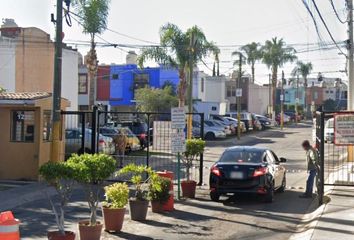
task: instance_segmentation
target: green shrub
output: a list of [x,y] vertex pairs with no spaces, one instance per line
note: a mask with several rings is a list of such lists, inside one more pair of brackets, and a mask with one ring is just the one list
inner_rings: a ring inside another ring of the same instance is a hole
[[167,202],[170,196],[170,194],[171,180],[168,178],[157,176],[157,177],[152,179],[151,182],[151,184],[149,186],[149,199],[152,201],[160,201],[158,202],[163,203]]
[[127,205],[129,196],[129,189],[127,184],[125,183],[114,183],[114,184],[104,187],[105,193],[106,202],[103,204],[107,206],[107,207],[116,209],[123,208]]
[[204,152],[205,146],[205,141],[201,139],[188,139],[186,142],[186,150],[183,154],[183,158],[182,158],[186,166],[186,169],[187,181],[190,181],[190,169],[191,169],[193,165],[193,161]]
[[99,201],[100,192],[102,187],[103,181],[109,177],[113,174],[116,168],[116,161],[110,156],[103,154],[88,154],[86,153],[81,155],[73,154],[67,161],[68,165],[73,168],[74,172],[73,178],[79,183],[83,185],[85,190],[88,204],[91,212],[90,217],[90,225],[96,225],[97,215],[97,209]]

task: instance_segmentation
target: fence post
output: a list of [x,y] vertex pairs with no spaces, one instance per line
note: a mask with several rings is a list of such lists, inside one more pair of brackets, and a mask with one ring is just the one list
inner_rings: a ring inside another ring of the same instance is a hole
[[320,154],[320,180],[319,199],[319,205],[323,205],[324,187],[324,149],[325,145],[324,140],[324,122],[325,114],[322,110],[320,113]]
[[97,140],[96,134],[97,128],[97,114],[98,108],[97,106],[93,106],[92,114],[92,118],[91,135],[91,151],[92,153],[96,153],[97,152],[96,148],[97,148],[96,140]]
[[85,114],[86,113],[80,113],[81,117],[81,132],[82,136],[81,137],[81,145],[82,153],[85,153],[85,138],[86,126],[85,121],[86,123]]
[[150,146],[150,113],[147,113],[147,144],[146,159],[146,166],[149,167],[149,156],[150,158],[149,152],[150,148],[149,150]]
[[[203,167],[204,163],[203,165],[204,159],[204,154],[202,154],[204,153],[200,154],[200,158],[199,171],[199,181],[198,185],[200,186],[203,185],[203,173],[204,165]],[[204,113],[200,113],[200,119],[201,117],[200,126],[200,136],[203,141],[204,139]]]

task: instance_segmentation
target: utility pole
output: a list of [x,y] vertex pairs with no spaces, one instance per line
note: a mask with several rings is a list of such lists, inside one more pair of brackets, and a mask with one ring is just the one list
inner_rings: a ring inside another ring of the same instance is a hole
[[60,156],[61,152],[60,150],[61,142],[60,144],[61,114],[60,115],[61,107],[61,81],[62,59],[62,20],[63,4],[63,0],[57,0],[56,8],[56,28],[55,47],[54,70],[53,94],[52,111],[52,137],[51,152],[51,156],[50,160],[55,162],[60,161]]
[[348,76],[349,80],[348,89],[347,110],[353,111],[354,109],[354,74],[353,53],[353,0],[347,0],[348,16],[348,30],[349,40],[347,48],[348,50],[348,64],[349,72]]
[[239,53],[239,66],[237,84],[236,93],[237,111],[237,121],[238,119],[237,126],[237,137],[239,141],[241,137],[241,101],[242,93],[240,89],[240,84],[242,76],[242,57],[243,59],[242,53]]
[[298,118],[299,112],[298,110],[299,100],[300,102],[299,97],[299,74],[297,73],[296,89],[296,93],[295,108],[295,115],[296,125],[298,122]]
[[281,93],[280,97],[281,103],[281,114],[280,118],[281,122],[281,130],[283,130],[284,122],[284,90],[283,85],[285,84],[283,84],[285,79],[284,76],[284,71],[282,71],[281,86]]
[[193,115],[191,114],[193,111],[193,66],[194,68],[193,59],[194,52],[195,38],[194,34],[192,31],[190,38],[190,44],[189,67],[189,79],[188,98],[188,112],[189,112],[187,120],[188,125],[187,126],[187,139],[191,139],[192,137],[192,125]]

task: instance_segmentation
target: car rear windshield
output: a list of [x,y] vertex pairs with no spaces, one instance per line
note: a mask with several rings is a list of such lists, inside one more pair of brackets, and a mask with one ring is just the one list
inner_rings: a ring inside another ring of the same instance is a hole
[[261,151],[226,151],[221,157],[219,161],[220,162],[234,162],[243,163],[241,162],[248,163],[260,163],[262,162],[263,152]]

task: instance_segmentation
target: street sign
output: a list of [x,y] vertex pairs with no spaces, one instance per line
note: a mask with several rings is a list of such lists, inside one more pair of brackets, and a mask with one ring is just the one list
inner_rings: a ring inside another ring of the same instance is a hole
[[185,115],[185,111],[184,108],[172,108],[171,111],[171,128],[174,129],[184,129],[186,125]]
[[354,145],[354,114],[348,114],[335,114],[334,117],[334,141],[335,145]]
[[171,152],[174,153],[180,153],[185,152],[186,148],[186,144],[185,135],[184,131],[181,131],[177,132],[171,133]]
[[299,98],[296,98],[295,101],[297,103],[299,103]]
[[280,101],[284,101],[284,95],[282,93],[280,96]]
[[242,97],[242,88],[237,88],[236,91],[236,97]]

